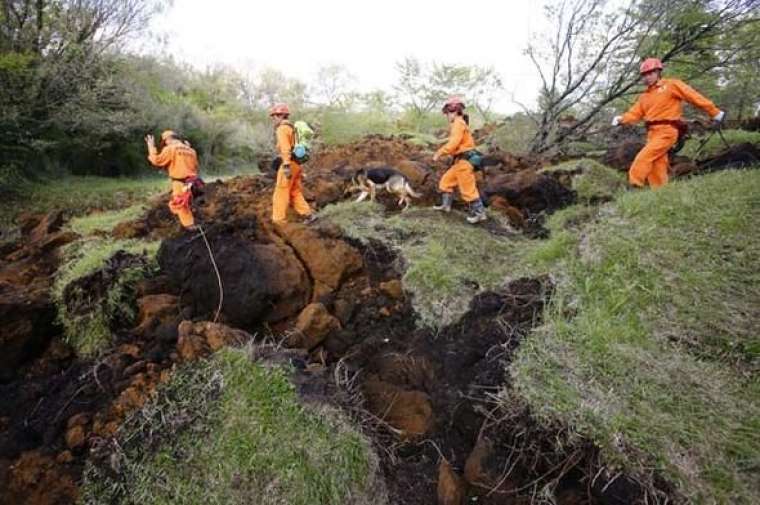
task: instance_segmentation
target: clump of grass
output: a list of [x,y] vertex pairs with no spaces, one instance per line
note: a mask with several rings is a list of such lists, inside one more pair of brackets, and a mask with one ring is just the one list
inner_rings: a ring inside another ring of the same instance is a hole
[[83,236],[106,233],[110,232],[115,226],[123,222],[133,220],[138,218],[145,212],[146,208],[144,204],[137,204],[120,210],[97,212],[71,219],[66,227]]
[[[307,409],[298,399],[287,370],[252,362],[243,350],[225,348],[206,361],[186,366],[178,371],[167,385],[160,388],[156,397],[122,426],[118,435],[121,449],[100,466],[90,463],[85,471],[81,500],[87,504],[112,503],[259,504],[325,505],[387,503],[376,482],[377,462],[366,439],[352,428],[340,412],[333,408]],[[120,470],[117,476],[109,467],[115,459]]]
[[559,281],[543,326],[522,344],[510,369],[515,391],[529,403],[534,413],[544,422],[561,421],[595,440],[610,466],[620,466],[646,480],[654,471],[670,480],[690,503],[757,503],[760,499],[757,472],[760,450],[760,385],[756,373],[760,360],[760,340],[757,329],[760,324],[760,236],[756,232],[760,209],[756,203],[760,188],[760,171],[727,171],[669,185],[660,190],[626,193],[610,204],[569,241],[575,252],[558,255],[554,274]]
[[[742,143],[750,143],[760,145],[760,132],[756,132],[741,130],[723,130],[722,133],[729,145],[734,145]],[[726,149],[726,145],[717,133],[711,136],[707,141],[699,155],[700,158],[705,158],[716,155]],[[693,137],[686,142],[679,155],[693,158],[697,157],[699,146],[706,137],[712,134],[708,133],[707,134]]]
[[[91,356],[96,354],[111,342],[111,326],[114,321],[131,321],[136,314],[132,295],[135,284],[156,268],[155,257],[159,243],[134,240],[112,240],[91,238],[69,244],[63,250],[63,262],[56,275],[52,290],[52,297],[58,309],[58,319],[64,330],[65,340],[82,356]],[[90,301],[91,310],[85,313],[71,311],[67,299],[87,300],[89,294],[77,289],[65,293],[67,287],[74,282],[85,277],[102,268],[111,257],[120,250],[137,255],[145,255],[148,259],[147,264],[123,269],[109,286],[103,299]]]
[[411,209],[400,214],[384,215],[382,205],[350,202],[343,202],[325,208],[321,213],[322,217],[341,226],[348,235],[363,241],[371,239],[379,240],[397,250],[402,256],[407,267],[402,279],[405,289],[413,294],[413,305],[419,316],[421,324],[432,327],[442,327],[455,321],[468,309],[470,299],[480,291],[497,288],[510,278],[522,276],[528,273],[529,266],[522,258],[535,242],[516,235],[510,237],[496,236],[485,229],[467,224],[459,213],[444,215],[429,209]]

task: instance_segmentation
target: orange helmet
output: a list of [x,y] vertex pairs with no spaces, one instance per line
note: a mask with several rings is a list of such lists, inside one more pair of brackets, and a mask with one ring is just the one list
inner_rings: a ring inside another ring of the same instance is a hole
[[269,115],[271,116],[278,115],[289,115],[290,113],[288,105],[284,103],[277,103],[271,107]]
[[464,110],[465,106],[464,102],[460,97],[456,96],[450,96],[446,101],[442,109],[443,113],[459,111]]
[[640,64],[640,74],[644,74],[654,70],[663,70],[663,65],[660,59],[656,58],[647,58]]
[[172,130],[166,130],[162,132],[160,137],[161,141],[165,141],[170,138],[175,138],[177,137],[176,133]]

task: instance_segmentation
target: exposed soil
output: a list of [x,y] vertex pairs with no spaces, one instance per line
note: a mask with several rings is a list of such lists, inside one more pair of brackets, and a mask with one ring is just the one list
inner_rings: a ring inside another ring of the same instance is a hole
[[[176,363],[201,358],[221,347],[249,340],[252,334],[287,336],[287,343],[296,348],[287,358],[301,370],[294,379],[307,399],[339,402],[368,427],[382,461],[382,470],[394,504],[460,503],[466,496],[486,504],[528,503],[537,490],[549,485],[560,504],[637,502],[641,489],[623,476],[616,479],[602,471],[597,449],[587,442],[567,436],[562,426],[539,428],[524,407],[497,400],[495,395],[510,384],[505,370],[516,347],[538,321],[553,289],[548,279],[519,279],[497,291],[478,294],[460,321],[437,332],[417,327],[417,317],[400,282],[404,261],[380,243],[360,244],[343,236],[341,230],[327,222],[308,227],[296,222],[274,227],[269,219],[272,180],[262,175],[209,184],[195,206],[220,272],[225,297],[216,324],[219,284],[202,235],[181,233],[163,201],[156,201],[142,218],[116,226],[114,236],[161,238],[160,274],[139,284],[134,291],[138,321],[114,320],[114,342],[95,360],[80,359],[62,341],[49,293],[61,246],[78,237],[61,230],[61,215],[29,216],[22,223],[25,239],[0,250],[0,312],[4,325],[0,349],[0,503],[39,504],[73,503],[87,454],[106,445],[125,418],[148,400]],[[397,166],[424,194],[421,204],[437,199],[436,183],[445,163],[429,164],[429,151],[399,139],[374,136],[358,143],[324,150],[309,164],[306,197],[318,207],[341,200],[356,169],[375,163]],[[526,232],[541,234],[541,216],[574,201],[574,193],[557,177],[536,173],[541,162],[494,151],[480,183],[488,202]],[[83,291],[101,297],[122,268],[141,265],[141,259],[119,253],[99,271],[67,288],[73,312],[87,309]],[[486,232],[501,233],[501,228],[484,226]],[[746,151],[725,155],[735,161]]]

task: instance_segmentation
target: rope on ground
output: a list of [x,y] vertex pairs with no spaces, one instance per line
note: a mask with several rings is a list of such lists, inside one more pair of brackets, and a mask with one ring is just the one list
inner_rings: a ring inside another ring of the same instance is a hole
[[201,225],[198,225],[198,229],[203,239],[208,251],[210,260],[214,269],[215,273],[217,277],[219,292],[219,301],[218,305],[213,321],[215,324],[218,320],[219,316],[222,309],[224,298],[224,294],[222,281],[220,273],[212,251],[211,247],[203,229]]

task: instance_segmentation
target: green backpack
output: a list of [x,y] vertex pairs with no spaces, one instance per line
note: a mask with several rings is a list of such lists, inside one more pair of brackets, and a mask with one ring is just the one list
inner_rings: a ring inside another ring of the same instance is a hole
[[315,132],[305,121],[299,120],[292,124],[295,137],[295,142],[292,153],[293,159],[299,163],[304,163],[309,160],[311,153],[311,141]]

